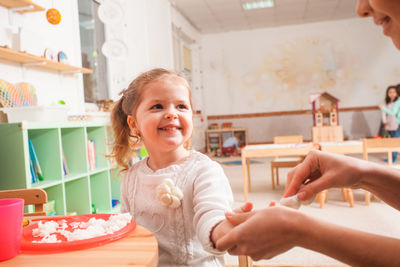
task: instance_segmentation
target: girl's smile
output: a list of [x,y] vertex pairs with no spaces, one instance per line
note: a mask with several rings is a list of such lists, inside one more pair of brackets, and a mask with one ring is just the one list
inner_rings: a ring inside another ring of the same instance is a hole
[[179,150],[183,149],[183,145],[190,137],[193,129],[192,114],[192,110],[190,101],[189,88],[185,80],[179,77],[173,76],[166,76],[158,79],[147,85],[142,94],[140,103],[138,106],[135,118],[129,122],[131,129],[136,128],[139,132],[145,146],[149,151],[165,152]]

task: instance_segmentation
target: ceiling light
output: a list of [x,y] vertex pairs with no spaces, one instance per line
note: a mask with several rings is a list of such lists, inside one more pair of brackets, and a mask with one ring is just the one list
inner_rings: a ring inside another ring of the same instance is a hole
[[274,7],[274,0],[257,0],[259,1],[246,2],[242,3],[242,6],[244,10],[251,10],[256,9],[269,8]]

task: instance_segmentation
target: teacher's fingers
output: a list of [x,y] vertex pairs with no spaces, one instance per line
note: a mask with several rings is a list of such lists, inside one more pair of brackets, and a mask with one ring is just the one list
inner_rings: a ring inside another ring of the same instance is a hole
[[253,208],[253,203],[251,202],[247,202],[244,204],[239,208],[234,209],[234,212],[237,213],[250,212]]
[[311,150],[308,154],[304,161],[291,170],[288,175],[286,187],[285,188],[284,197],[294,196],[299,190],[301,185],[313,176],[316,176],[319,172],[319,168],[318,151]]
[[246,212],[233,214],[231,213],[226,213],[225,216],[228,221],[235,226],[240,224],[244,222],[251,217],[254,213],[254,211],[250,212]]

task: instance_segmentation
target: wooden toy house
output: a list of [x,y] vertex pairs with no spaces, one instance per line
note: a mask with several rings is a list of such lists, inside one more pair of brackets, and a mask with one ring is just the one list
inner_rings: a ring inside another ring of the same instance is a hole
[[312,106],[313,125],[312,134],[313,142],[334,142],[343,141],[343,128],[339,124],[338,117],[338,104],[339,100],[333,96],[326,92],[309,95]]

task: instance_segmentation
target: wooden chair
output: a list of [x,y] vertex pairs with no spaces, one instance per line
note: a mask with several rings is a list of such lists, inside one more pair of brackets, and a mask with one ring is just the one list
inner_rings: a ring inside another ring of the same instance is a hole
[[24,216],[46,216],[46,212],[44,210],[44,204],[47,203],[47,192],[41,189],[18,189],[16,190],[8,190],[0,191],[0,199],[9,198],[20,198],[24,199],[24,205],[35,205],[35,212],[31,213],[25,213]]
[[[367,139],[363,139],[363,158],[364,160],[368,160],[368,153],[380,153],[387,152],[388,163],[390,167],[391,166],[393,165],[392,158],[392,152],[400,152],[400,138],[383,138],[379,139],[369,138]],[[369,205],[370,203],[371,196],[370,192],[366,191],[365,195],[365,199],[366,205]]]
[[[271,175],[272,189],[275,189],[275,172],[276,174],[276,184],[279,185],[279,168],[291,168],[296,166],[303,161],[304,157],[275,157],[271,162]],[[303,137],[301,136],[275,136],[274,139],[274,144],[291,144],[302,143],[303,141]]]
[[239,256],[238,257],[238,264],[239,262],[238,266],[241,267],[253,267],[252,259],[249,256],[241,255]]

